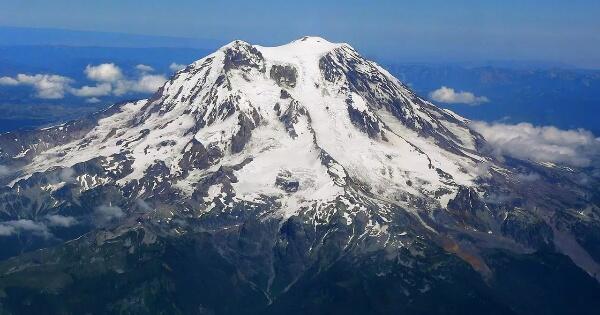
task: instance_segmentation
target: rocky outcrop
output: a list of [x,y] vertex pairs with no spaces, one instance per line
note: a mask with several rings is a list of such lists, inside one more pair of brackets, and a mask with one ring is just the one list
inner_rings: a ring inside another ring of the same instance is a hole
[[289,88],[293,88],[296,86],[296,82],[298,74],[296,68],[290,65],[273,65],[270,70],[270,78],[274,80],[279,86]]

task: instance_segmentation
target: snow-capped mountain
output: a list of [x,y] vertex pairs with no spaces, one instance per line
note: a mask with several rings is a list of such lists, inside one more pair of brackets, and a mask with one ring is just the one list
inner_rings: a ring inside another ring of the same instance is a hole
[[[443,208],[456,195],[459,185],[473,186],[477,175],[470,171],[489,160],[476,151],[481,138],[467,127],[464,119],[420,99],[380,67],[362,58],[348,45],[330,43],[322,39],[310,37],[276,48],[255,47],[240,41],[236,41],[181,71],[150,99],[123,105],[116,114],[103,119],[84,137],[44,151],[34,157],[13,184],[33,173],[47,170],[55,166],[68,167],[99,157],[104,158],[105,168],[114,170],[115,175],[128,164],[132,171],[118,177],[118,184],[124,186],[140,180],[152,166],[163,165],[170,184],[182,194],[190,197],[199,178],[221,166],[233,166],[249,161],[234,174],[238,180],[231,191],[240,200],[256,201],[263,197],[275,197],[290,204],[282,206],[289,217],[301,206],[317,201],[326,202],[343,195],[346,177],[367,186],[368,190],[389,201],[409,205],[411,199],[423,199]],[[276,185],[278,175],[298,183],[297,190],[292,195]],[[210,193],[220,195],[220,187],[213,187]],[[97,185],[106,182],[106,178],[98,178]]]
[[[0,300],[10,310],[25,310],[51,298],[44,292],[22,285],[34,274],[50,269],[39,287],[52,286],[51,297],[76,295],[79,282],[97,288],[100,277],[109,277],[116,293],[71,302],[72,310],[86,310],[87,302],[109,311],[143,312],[154,309],[187,313],[236,313],[244,302],[250,305],[244,312],[281,312],[302,301],[300,312],[338,308],[344,293],[362,300],[345,306],[356,312],[379,306],[377,313],[436,311],[422,304],[433,297],[463,313],[470,304],[473,312],[528,313],[528,304],[505,291],[518,286],[501,273],[518,265],[558,265],[575,280],[563,286],[585,288],[584,296],[599,296],[600,260],[599,195],[597,189],[576,184],[571,177],[575,170],[514,160],[500,160],[490,153],[483,137],[470,128],[468,120],[425,101],[375,63],[362,58],[350,45],[331,43],[319,37],[305,37],[279,47],[261,47],[237,40],[178,72],[149,99],[119,104],[85,119],[41,130],[0,135],[0,164],[9,171],[0,173],[0,211],[7,247],[4,258],[23,250],[67,242],[58,247],[11,258],[0,266]],[[522,280],[544,290],[542,296],[553,297],[557,288],[546,288],[535,278]],[[224,305],[212,294],[230,292],[233,305]],[[193,288],[180,299],[172,296],[174,288]],[[330,299],[321,300],[304,290],[317,289]],[[36,303],[13,304],[20,293]],[[522,179],[531,171],[543,177],[533,182]],[[450,285],[464,290],[455,296],[444,293]],[[83,261],[90,264],[89,269],[75,270]],[[392,302],[390,296],[402,295]]]

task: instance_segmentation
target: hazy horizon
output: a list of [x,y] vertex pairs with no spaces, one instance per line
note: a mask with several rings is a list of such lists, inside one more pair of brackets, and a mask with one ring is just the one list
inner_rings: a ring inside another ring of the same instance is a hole
[[207,39],[215,43],[225,43],[235,39],[241,39],[255,44],[268,45],[282,44],[305,35],[317,35],[336,42],[348,42],[368,55],[383,59],[400,59],[412,62],[430,61],[453,62],[499,60],[540,61],[571,65],[575,67],[595,69],[600,68],[600,24],[597,14],[600,10],[600,4],[592,1],[572,1],[567,4],[559,1],[506,1],[499,3],[426,1],[422,3],[407,3],[403,1],[381,1],[375,5],[352,0],[341,4],[330,1],[294,3],[282,3],[270,1],[251,2],[236,1],[225,3],[199,3],[184,1],[176,5],[152,1],[103,2],[86,4],[65,0],[48,2],[38,1],[0,4],[0,24],[4,26],[130,34],[144,36],[178,37],[195,41]]

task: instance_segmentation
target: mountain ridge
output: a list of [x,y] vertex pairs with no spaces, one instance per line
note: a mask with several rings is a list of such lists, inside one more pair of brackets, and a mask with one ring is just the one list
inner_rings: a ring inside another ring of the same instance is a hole
[[[320,37],[305,37],[280,47],[260,47],[237,40],[178,72],[149,99],[116,105],[90,119],[29,133],[0,135],[0,163],[14,170],[0,178],[4,225],[24,219],[39,223],[53,215],[73,218],[78,224],[64,229],[66,234],[88,232],[61,246],[15,257],[0,265],[0,288],[10,303],[22,292],[31,298],[49,299],[33,291],[16,291],[36,269],[49,267],[44,261],[59,261],[57,270],[49,273],[59,278],[96,279],[96,271],[72,271],[80,256],[107,264],[97,272],[124,279],[137,273],[131,267],[140,264],[163,270],[150,277],[160,285],[154,292],[144,279],[134,281],[140,291],[123,291],[122,296],[106,297],[113,307],[127,311],[132,304],[128,300],[183,284],[169,275],[185,270],[198,276],[192,286],[211,280],[209,269],[237,277],[235,282],[243,284],[236,296],[261,309],[275,305],[301,286],[317,286],[336,296],[339,288],[313,279],[338,276],[372,261],[372,269],[360,281],[382,287],[387,278],[399,280],[393,291],[406,297],[410,309],[413,297],[448,293],[443,288],[454,283],[468,291],[456,301],[482,302],[480,311],[512,299],[493,285],[503,261],[516,262],[524,255],[549,251],[549,262],[554,255],[566,255],[589,275],[587,280],[574,266],[555,259],[588,288],[598,287],[600,251],[593,245],[599,235],[597,189],[574,184],[574,170],[522,161],[502,161],[486,149],[485,139],[469,127],[468,120],[423,100],[378,65],[361,57],[350,45],[330,43]],[[357,279],[345,278],[343,288],[362,296]],[[205,252],[228,267],[223,271],[201,256]],[[545,177],[529,182],[518,176],[535,171]],[[74,286],[67,280],[50,291],[65,292]],[[207,265],[207,270],[190,271],[195,261]],[[402,308],[388,301],[382,313]],[[172,252],[189,258],[179,262],[169,259]],[[226,312],[211,299],[208,310]],[[191,300],[183,300],[179,307],[195,303]],[[31,235],[29,241],[45,242]],[[595,288],[585,294],[599,294]],[[208,307],[195,305],[197,311]]]

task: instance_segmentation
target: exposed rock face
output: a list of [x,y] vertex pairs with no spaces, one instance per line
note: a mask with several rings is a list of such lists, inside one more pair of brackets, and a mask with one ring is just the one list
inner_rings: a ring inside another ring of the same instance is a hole
[[247,43],[240,41],[236,41],[224,50],[225,59],[224,57],[223,68],[226,72],[232,69],[243,70],[247,70],[251,68],[255,68],[262,72],[265,72],[264,59],[260,51]]
[[219,159],[223,154],[217,149],[213,147],[208,149],[204,147],[201,142],[193,138],[184,148],[182,153],[183,155],[180,161],[179,160],[179,165],[182,170],[199,169],[205,169]]
[[482,199],[473,188],[460,187],[458,192],[455,198],[449,201],[447,208],[459,222],[467,226],[471,226],[484,231],[489,231],[491,227],[488,223],[493,222],[490,210]]
[[243,113],[238,115],[238,125],[237,132],[232,135],[231,142],[231,151],[234,153],[238,153],[242,151],[245,145],[250,139],[252,130],[257,127],[260,122],[260,116],[255,109],[248,115]]
[[299,187],[299,181],[294,179],[292,175],[289,171],[281,171],[276,178],[275,184],[283,190],[289,193],[292,193],[298,191]]
[[292,138],[297,138],[298,135],[294,126],[299,123],[301,118],[310,119],[309,115],[306,109],[300,105],[298,101],[292,99],[289,103],[286,110],[282,113],[278,113],[280,120],[284,125],[287,131]]
[[[0,313],[155,313],[254,314],[258,313],[499,314],[563,313],[594,314],[600,306],[600,266],[600,215],[598,182],[586,187],[572,180],[578,170],[532,164],[525,161],[500,161],[484,149],[486,141],[468,126],[468,120],[423,100],[376,64],[363,58],[350,45],[330,43],[321,38],[307,37],[279,47],[260,47],[237,40],[180,71],[149,99],[117,105],[93,117],[44,130],[0,135],[0,163],[7,171],[0,173],[0,258],[11,258],[0,263]],[[529,169],[553,179],[525,187],[515,178]],[[537,293],[529,297],[523,290]]]
[[270,71],[270,75],[271,79],[275,80],[279,86],[293,88],[296,86],[297,75],[298,76],[296,68],[292,66],[288,65],[273,65]]
[[350,119],[353,123],[356,126],[367,133],[371,137],[376,137],[380,134],[381,130],[379,125],[379,121],[373,116],[369,115],[368,111],[362,111],[353,106],[352,100],[350,99],[346,102],[348,102],[348,111]]
[[520,243],[527,245],[532,248],[536,248],[553,247],[553,233],[551,228],[542,220],[534,215],[520,209],[516,209],[508,214],[502,225],[502,232]]

